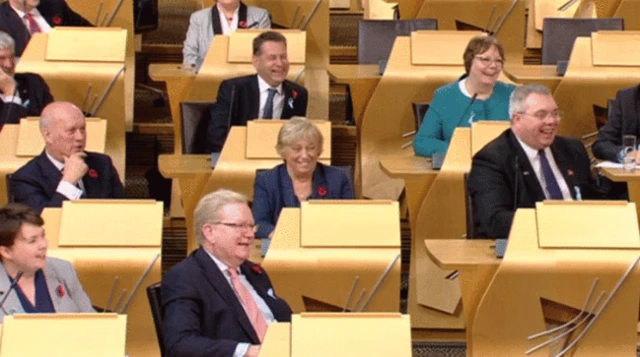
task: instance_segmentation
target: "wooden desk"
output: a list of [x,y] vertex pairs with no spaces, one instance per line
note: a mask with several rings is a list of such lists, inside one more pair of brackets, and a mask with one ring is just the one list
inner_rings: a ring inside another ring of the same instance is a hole
[[553,65],[530,65],[510,64],[508,62],[503,71],[508,78],[518,84],[542,84],[548,87],[552,93],[553,93],[562,79],[562,76],[558,75],[556,70],[557,66]]
[[328,70],[330,78],[335,83],[348,85],[350,89],[351,98],[353,110],[353,116],[356,126],[360,127],[365,109],[376,87],[382,76],[379,71],[379,65],[330,65]]
[[629,198],[630,202],[634,202],[636,204],[636,208],[638,215],[638,222],[640,222],[640,170],[636,170],[634,173],[626,172],[622,169],[616,168],[600,168],[600,172],[604,174],[604,176],[615,182],[626,182],[628,187]]
[[[113,307],[118,296],[124,287],[129,295],[136,282],[154,257],[161,252],[161,242],[155,247],[58,247],[62,208],[46,208],[42,214],[45,224],[45,228],[49,244],[48,256],[69,260],[74,266],[84,289],[90,298],[94,306],[105,307],[115,276],[119,277],[116,293],[110,306]],[[153,267],[150,273],[142,283],[140,289],[131,302],[127,315],[127,340],[126,351],[129,356],[159,356],[159,349],[151,312],[145,291],[146,287],[161,280],[161,258]]]
[[184,211],[184,215],[187,232],[187,237],[195,237],[193,212],[212,173],[211,162],[211,156],[206,154],[202,155],[159,155],[158,160],[159,171],[165,178],[178,179]]

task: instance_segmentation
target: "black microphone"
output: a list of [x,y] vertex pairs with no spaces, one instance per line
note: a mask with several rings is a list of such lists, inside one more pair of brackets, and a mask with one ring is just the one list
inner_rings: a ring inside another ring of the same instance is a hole
[[259,24],[257,21],[251,24],[247,27],[245,28],[249,29],[253,28]]
[[4,304],[10,294],[16,287],[19,281],[23,275],[23,271],[18,271],[14,280],[0,302],[0,308],[4,313],[5,315],[9,315],[5,309],[4,308]]
[[474,93],[472,97],[465,110],[461,116],[456,126],[456,127],[460,126],[460,125],[465,117],[468,113],[476,99],[478,95],[477,93]]
[[513,206],[514,214],[518,207],[517,202],[518,204],[518,186],[519,166],[519,158],[517,155],[515,158],[515,171],[514,169],[515,175],[515,181],[513,201]]

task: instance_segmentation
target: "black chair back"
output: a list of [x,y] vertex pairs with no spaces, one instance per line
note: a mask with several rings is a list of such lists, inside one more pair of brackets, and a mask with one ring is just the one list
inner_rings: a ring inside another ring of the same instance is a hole
[[591,32],[596,32],[600,30],[624,30],[624,20],[620,18],[574,19],[576,18],[545,18],[543,24],[542,59],[542,64],[547,64],[556,65],[558,61],[568,61],[576,38],[580,36],[591,36]]
[[420,127],[429,108],[430,104],[431,103],[425,102],[412,102],[412,105],[414,116],[416,127],[416,132]]
[[420,30],[437,30],[437,19],[426,19],[396,20],[360,20],[359,25],[358,50],[358,64],[379,64],[380,61],[385,61],[389,58],[396,36],[409,36],[413,31]]
[[11,189],[11,180],[12,174],[7,174],[5,184],[6,182],[6,191],[8,202],[8,203],[12,203],[15,202],[15,199]]
[[161,355],[163,357],[165,356],[164,340],[162,326],[162,317],[161,294],[161,283],[155,283],[147,287],[147,295],[152,315],[160,349]]
[[210,112],[216,102],[204,101],[198,102],[180,102],[182,142],[182,154],[206,154],[206,139],[208,126],[210,118]]
[[466,232],[467,230],[466,239],[478,238],[476,230],[474,217],[473,212],[473,203],[472,198],[469,191],[467,183],[469,174],[465,172],[463,183],[464,183],[465,201],[466,225]]

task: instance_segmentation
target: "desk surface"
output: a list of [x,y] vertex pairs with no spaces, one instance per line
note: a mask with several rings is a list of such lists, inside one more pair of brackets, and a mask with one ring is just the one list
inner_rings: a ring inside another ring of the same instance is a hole
[[559,81],[563,78],[557,74],[557,65],[520,65],[516,64],[514,65],[507,65],[504,69],[504,73],[513,81],[517,83],[524,81],[541,80],[555,80]]
[[203,174],[209,174],[212,172],[211,161],[211,155],[206,154],[182,155],[163,154],[158,156],[158,163],[160,172],[166,177],[176,178],[183,177],[191,177],[192,175]]
[[150,78],[156,81],[163,81],[168,79],[186,77],[195,77],[196,75],[195,69],[193,70],[182,68],[182,63],[163,63],[159,64],[149,64],[149,74]]
[[620,168],[600,168],[600,172],[602,172],[606,177],[615,182],[640,182],[640,169],[636,169],[635,172],[626,172]]
[[432,163],[431,158],[422,157],[413,155],[382,155],[379,160],[382,171],[390,177],[395,178],[403,178],[409,176],[437,175],[439,171],[432,169]]
[[444,269],[473,269],[478,266],[483,265],[499,265],[502,260],[495,257],[495,240],[473,239],[429,239],[425,241],[428,256],[440,267]]
[[360,79],[379,79],[382,77],[380,73],[378,65],[364,65],[342,64],[340,65],[329,65],[328,70],[331,80],[339,83],[348,82],[349,80]]

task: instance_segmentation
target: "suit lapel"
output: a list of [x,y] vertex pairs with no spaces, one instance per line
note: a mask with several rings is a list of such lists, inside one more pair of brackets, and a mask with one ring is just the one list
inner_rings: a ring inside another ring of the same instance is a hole
[[573,199],[575,199],[575,188],[578,184],[576,177],[575,171],[570,157],[567,157],[562,149],[558,147],[558,140],[556,139],[550,148],[553,154],[554,159],[569,189],[569,191]]
[[82,181],[84,185],[85,193],[87,198],[101,198],[102,192],[100,182],[101,179],[99,171],[91,166],[92,161],[88,155],[86,161],[89,168],[86,174],[83,176]]
[[45,277],[46,282],[49,295],[53,304],[55,311],[65,311],[69,309],[60,309],[60,307],[63,303],[64,298],[68,293],[68,292],[62,281],[51,263],[48,261],[43,270]]
[[278,182],[283,203],[283,207],[299,207],[300,204],[295,194],[292,181],[288,173],[285,164],[279,166],[277,170],[278,178]]
[[294,98],[292,101],[292,89],[288,81],[285,80],[282,85],[284,97],[283,108],[281,116],[281,119],[288,119],[292,117],[294,113],[293,107],[292,107],[295,101]]
[[248,87],[249,91],[249,103],[252,103],[247,107],[251,108],[250,114],[248,118],[251,120],[259,118],[260,104],[260,92],[258,82],[258,77],[256,73],[253,79],[249,81]]
[[[324,167],[321,163],[317,163],[316,169],[314,170],[312,184],[312,190],[310,198],[315,199],[321,199],[326,198],[328,193],[328,189],[326,177]],[[324,194],[320,197],[320,187],[324,187]]]
[[[31,36],[27,28],[22,21],[16,12],[12,9],[8,1],[0,5],[2,7],[3,19],[11,30],[11,31],[14,36],[18,36],[14,34],[23,34],[22,37],[25,44],[28,42]],[[22,55],[16,51],[16,56]],[[14,39],[17,43],[19,39]]]
[[211,285],[220,295],[229,307],[232,312],[235,316],[240,325],[247,335],[250,336],[253,343],[259,343],[259,339],[241,303],[222,272],[208,254],[203,248],[199,248],[194,254],[196,259],[203,270],[207,280]]
[[46,190],[49,197],[53,196],[62,177],[61,171],[57,169],[49,159],[44,150],[38,158],[37,157],[37,162],[43,175],[47,180],[45,181],[47,185]]
[[238,28],[245,28],[252,24],[247,24],[247,7],[244,3],[240,2],[239,6],[238,15]]
[[[21,304],[17,294],[15,291],[12,291],[4,303],[3,307],[9,315],[16,313],[24,313],[24,310]],[[0,263],[0,298],[4,298],[9,289],[11,284],[6,271],[4,265]],[[3,316],[5,312],[0,312]]]
[[514,165],[514,171],[517,164],[517,170],[516,175],[520,175],[520,177],[524,183],[524,185],[533,201],[542,201],[546,197],[534,170],[526,154],[514,134],[509,130],[509,135],[510,145],[515,149],[516,155]]
[[[260,275],[264,274],[263,268],[250,262],[246,262],[241,265],[240,269],[259,296],[263,299],[271,311],[276,320],[280,321],[277,316],[278,308],[275,304],[278,298],[276,296],[273,288],[265,284],[265,279],[260,278]],[[255,270],[251,268],[255,266]]]
[[217,7],[217,5],[213,5],[215,6],[212,6],[212,19],[213,33],[218,35],[222,34],[222,30],[221,25],[219,14]]

